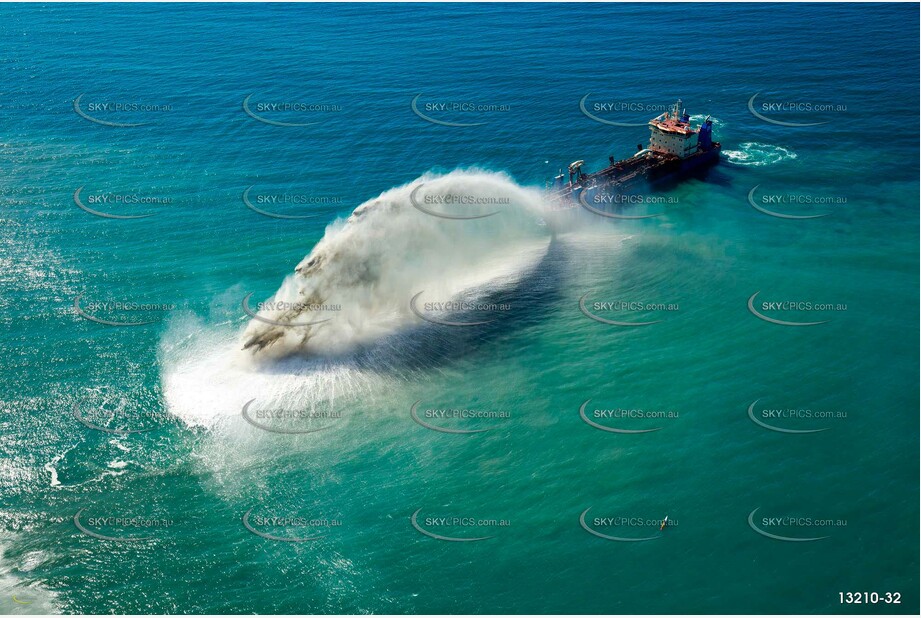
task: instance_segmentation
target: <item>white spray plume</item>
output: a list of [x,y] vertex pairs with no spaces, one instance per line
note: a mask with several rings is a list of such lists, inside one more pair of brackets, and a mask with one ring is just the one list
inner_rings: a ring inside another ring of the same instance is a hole
[[[356,208],[347,221],[338,220],[328,227],[324,237],[284,281],[272,298],[258,306],[259,312],[243,332],[242,347],[255,358],[277,358],[294,355],[315,357],[341,354],[394,333],[419,321],[410,308],[410,300],[421,291],[426,299],[446,301],[471,290],[486,290],[511,285],[545,253],[550,239],[545,227],[538,225],[545,206],[540,191],[519,186],[504,174],[472,170],[425,176],[411,183],[390,190]],[[470,217],[494,213],[490,216],[467,219],[445,218],[430,213],[438,213],[453,217]]]

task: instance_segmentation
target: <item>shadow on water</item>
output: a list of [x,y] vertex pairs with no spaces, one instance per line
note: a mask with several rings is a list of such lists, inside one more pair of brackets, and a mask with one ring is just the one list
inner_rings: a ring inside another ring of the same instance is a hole
[[[726,188],[731,188],[733,184],[733,177],[729,172],[733,167],[731,163],[723,161],[718,165],[696,170],[685,178],[699,180],[708,184],[715,185]],[[682,183],[685,179],[669,179],[661,188],[664,190],[669,190]],[[728,169],[725,165],[731,166]]]

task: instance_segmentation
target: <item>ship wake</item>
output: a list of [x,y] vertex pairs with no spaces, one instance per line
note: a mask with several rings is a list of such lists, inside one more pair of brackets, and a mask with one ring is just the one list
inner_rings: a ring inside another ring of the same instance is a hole
[[792,160],[797,158],[797,154],[790,149],[782,146],[755,142],[745,142],[740,144],[738,149],[722,151],[730,163],[738,165],[756,167],[768,166]]

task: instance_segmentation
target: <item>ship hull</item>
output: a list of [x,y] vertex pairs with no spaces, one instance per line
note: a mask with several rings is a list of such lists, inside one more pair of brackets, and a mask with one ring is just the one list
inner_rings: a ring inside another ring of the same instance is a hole
[[718,163],[722,145],[715,141],[709,149],[698,151],[685,159],[653,152],[642,158],[637,159],[633,158],[620,161],[598,172],[586,175],[572,183],[550,191],[552,197],[563,202],[576,203],[583,192],[595,194],[600,193],[622,193],[644,191],[663,183],[679,181],[693,175]]

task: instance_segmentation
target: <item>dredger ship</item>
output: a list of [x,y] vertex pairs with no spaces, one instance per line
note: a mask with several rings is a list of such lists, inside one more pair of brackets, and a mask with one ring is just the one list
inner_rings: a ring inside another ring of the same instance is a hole
[[558,200],[571,203],[577,200],[583,192],[619,193],[633,191],[667,180],[677,180],[693,172],[718,163],[722,144],[713,140],[713,122],[709,115],[699,127],[691,126],[690,117],[682,107],[680,98],[671,109],[650,120],[648,124],[651,134],[648,146],[638,145],[638,152],[626,159],[619,161],[609,156],[610,166],[594,173],[583,172],[584,160],[578,160],[568,166],[569,177],[567,182],[562,170],[553,180],[548,189],[552,197]]

